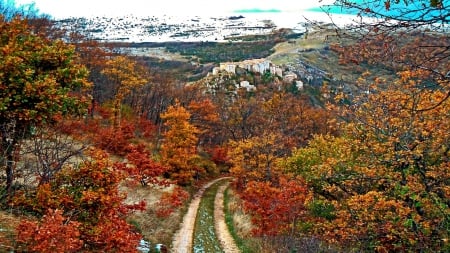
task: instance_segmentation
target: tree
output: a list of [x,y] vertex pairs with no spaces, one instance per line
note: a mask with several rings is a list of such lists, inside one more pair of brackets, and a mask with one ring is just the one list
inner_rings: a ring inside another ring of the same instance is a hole
[[106,62],[106,67],[101,71],[111,82],[111,89],[113,93],[113,107],[114,113],[113,122],[114,126],[118,126],[120,124],[121,108],[122,100],[128,95],[135,89],[144,86],[148,81],[146,77],[146,70],[141,66],[131,59],[124,56],[118,56]]
[[[406,0],[402,1],[394,0],[366,0],[362,1],[346,0],[337,0],[331,5],[326,6],[324,10],[334,11],[340,7],[340,11],[355,14],[362,16],[366,16],[380,19],[376,24],[381,25],[381,22],[387,20],[399,22],[387,23],[383,26],[398,28],[405,24],[401,22],[407,22],[414,26],[424,26],[449,23],[449,16],[448,1],[442,0]],[[434,27],[437,29],[441,29],[444,27]]]
[[[377,79],[371,84],[373,88],[382,87],[375,92],[354,97],[351,104],[335,107],[347,122],[341,124],[344,137],[338,139],[317,137],[307,147],[294,152],[291,170],[302,175],[314,190],[317,201],[324,201],[322,206],[329,206],[333,212],[317,216],[323,220],[317,233],[328,236],[331,241],[345,242],[349,245],[358,245],[364,249],[383,251],[419,251],[423,250],[444,251],[449,249],[448,241],[450,222],[450,194],[449,153],[450,123],[448,115],[449,100],[444,99],[447,95],[444,89],[424,89],[430,83],[429,72],[425,70],[399,72],[398,80],[386,86],[382,79]],[[354,229],[362,226],[366,229]]]
[[11,20],[15,17],[17,16],[21,16],[27,18],[35,18],[39,16],[39,11],[36,7],[34,3],[17,5],[17,3],[13,0],[1,0],[0,3],[0,15],[7,20]]
[[163,142],[161,146],[161,161],[170,168],[169,171],[170,177],[172,178],[181,184],[189,184],[199,172],[199,168],[195,166],[194,162],[198,156],[197,151],[198,138],[199,130],[189,122],[190,114],[186,109],[177,102],[176,104],[168,108],[166,112],[161,115],[161,117],[165,122],[164,124],[167,129],[163,134]]
[[[449,2],[440,0],[398,1],[357,1],[339,0],[334,3],[331,12],[337,5],[343,12],[348,11],[363,17],[359,22],[349,29],[337,29],[339,35],[344,43],[335,47],[341,57],[341,63],[362,65],[369,64],[373,67],[391,70],[394,74],[400,71],[409,70],[413,71],[426,70],[428,78],[433,81],[424,89],[432,88],[444,89],[447,95],[442,99],[448,99],[450,95],[449,79],[450,61],[450,39],[447,25],[450,21],[450,13]],[[377,19],[363,19],[365,17],[371,17]],[[437,105],[442,101],[436,101]]]
[[[448,1],[335,1],[337,5],[356,12],[362,17],[370,16],[380,18],[369,22],[365,19],[354,28],[345,32],[353,38],[336,47],[341,56],[341,64],[357,64],[370,68],[376,73],[380,70],[389,69],[394,76],[368,78],[369,71],[354,82],[358,90],[351,95],[342,93],[336,97],[338,104],[334,109],[344,121],[341,126],[345,137],[345,142],[334,140],[297,152],[297,170],[315,184],[315,194],[335,211],[328,216],[329,221],[319,233],[336,236],[335,241],[349,241],[366,249],[381,251],[448,251],[450,246],[448,242],[450,218],[449,185],[449,119],[448,114],[450,91],[450,81],[447,74],[450,67],[450,41],[446,30],[449,17]],[[332,146],[336,150],[346,155],[333,156],[314,160],[310,153],[328,154],[324,145]],[[341,230],[337,230],[336,224],[340,224]],[[366,228],[356,230],[355,226]]]
[[314,134],[335,134],[336,131],[332,115],[327,109],[314,106],[308,101],[306,97],[293,95],[288,93],[278,92],[273,94],[261,104],[262,114],[265,116],[262,123],[265,127],[264,131],[279,133],[278,142],[286,148],[284,154],[290,154],[291,148],[305,146]]
[[[224,130],[228,133],[230,139],[237,141],[256,136],[258,136],[263,128],[263,124],[262,124],[264,116],[262,114],[260,108],[261,105],[259,100],[254,97],[247,98],[239,96],[230,105],[225,102],[224,106],[226,107],[220,114]],[[240,92],[246,92],[245,90]]]
[[1,154],[0,158],[1,166],[5,168],[6,180],[6,192],[10,192],[14,179],[14,164],[15,160],[14,153],[18,148],[21,140],[27,137],[34,128],[54,123],[64,115],[80,115],[86,113],[87,98],[83,94],[82,90],[89,87],[86,77],[88,72],[84,67],[76,63],[76,57],[73,47],[66,44],[60,40],[51,41],[33,34],[23,19],[15,18],[9,22],[0,17],[0,32],[1,36],[0,47],[2,54],[0,58],[0,134],[1,138],[0,147]]
[[229,155],[232,166],[229,171],[237,178],[239,188],[240,187],[246,187],[247,182],[256,181],[272,181],[277,179],[279,172],[276,165],[276,160],[282,156],[284,150],[282,145],[278,141],[279,135],[271,133],[268,134],[264,134],[260,136],[249,138],[238,142],[230,141]]
[[90,109],[91,118],[92,116],[93,118],[96,107],[97,106],[107,101],[107,96],[109,93],[109,83],[107,79],[105,79],[101,72],[105,67],[108,57],[113,55],[105,47],[101,46],[99,42],[81,35],[76,30],[65,36],[70,38],[70,43],[76,47],[76,51],[80,58],[80,62],[84,65],[89,69],[89,75],[88,80],[94,84],[91,90],[92,98]]
[[[22,159],[21,164],[16,166],[16,173],[25,184],[35,184],[37,180],[38,185],[47,183],[51,180],[53,180],[56,173],[69,163],[73,164],[82,157],[82,152],[87,146],[82,143],[76,141],[70,136],[61,133],[58,124],[57,126],[43,127],[35,130],[30,137],[22,146],[19,152],[20,157],[26,157],[26,159]],[[30,177],[30,181],[25,180]]]
[[204,145],[211,145],[215,138],[218,132],[218,126],[219,118],[216,107],[210,99],[205,99],[201,101],[197,101],[193,100],[188,104],[188,109],[191,114],[190,120],[195,127],[201,131],[199,134],[199,142]]
[[256,226],[252,233],[259,236],[264,235],[273,235],[286,234],[293,235],[297,232],[296,225],[300,218],[305,216],[306,212],[306,207],[305,203],[308,196],[308,188],[301,179],[289,179],[285,177],[280,177],[278,183],[268,182],[260,182],[252,181],[248,183],[247,187],[241,196],[244,201],[244,208],[252,214],[252,221]]

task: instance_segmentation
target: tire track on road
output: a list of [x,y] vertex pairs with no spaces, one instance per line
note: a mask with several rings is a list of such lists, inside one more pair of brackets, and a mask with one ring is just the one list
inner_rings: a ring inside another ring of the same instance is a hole
[[235,243],[233,238],[229,231],[225,220],[224,205],[224,193],[225,189],[229,186],[229,182],[220,186],[217,191],[215,198],[214,207],[214,214],[215,228],[216,234],[220,242],[222,248],[225,253],[239,253],[240,251]]

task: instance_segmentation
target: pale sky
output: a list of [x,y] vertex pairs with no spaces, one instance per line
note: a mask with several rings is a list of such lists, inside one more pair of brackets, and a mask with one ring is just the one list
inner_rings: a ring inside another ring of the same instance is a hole
[[220,13],[224,13],[239,9],[278,9],[284,11],[298,11],[332,2],[334,0],[325,0],[319,3],[319,0],[224,0],[222,1],[216,0],[128,0],[124,1],[112,0],[16,0],[16,4],[27,4],[31,2],[35,2],[38,9],[43,13],[49,14],[56,18],[61,18],[73,16],[80,16],[127,15],[129,14],[150,16],[166,14],[171,15],[212,15]]

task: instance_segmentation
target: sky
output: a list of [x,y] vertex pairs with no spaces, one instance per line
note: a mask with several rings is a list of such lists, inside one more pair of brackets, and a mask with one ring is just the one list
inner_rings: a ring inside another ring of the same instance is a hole
[[43,13],[49,14],[55,18],[60,18],[82,16],[116,16],[132,14],[139,16],[149,16],[166,14],[169,15],[210,15],[230,13],[235,10],[252,9],[259,9],[263,10],[276,9],[281,11],[298,12],[327,3],[334,2],[326,0],[319,2],[319,0],[225,0],[221,1],[215,0],[121,0],[16,0],[16,4],[27,4],[34,2],[39,10]]

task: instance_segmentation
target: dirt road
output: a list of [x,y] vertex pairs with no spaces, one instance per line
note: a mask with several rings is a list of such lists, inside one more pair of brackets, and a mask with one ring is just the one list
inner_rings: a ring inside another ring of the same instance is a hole
[[[170,252],[177,253],[191,253],[192,251],[193,234],[197,212],[204,191],[212,185],[222,180],[231,179],[228,177],[223,177],[212,181],[203,186],[194,196],[190,204],[187,212],[184,217],[180,228],[175,235],[173,239],[172,248]],[[216,230],[221,241],[221,245],[225,245],[223,250],[226,252],[240,252],[238,251],[227,251],[225,247],[232,249],[234,243],[231,236],[228,231],[225,222],[223,212],[223,192],[226,186],[222,190],[221,186],[217,193],[221,192],[221,200],[217,200],[217,194],[215,201],[215,213],[216,213],[216,209],[220,209],[217,211],[219,214],[221,210],[222,215],[218,214],[219,216],[214,215],[216,224],[217,223],[222,223],[226,226],[221,225],[220,230],[224,230],[228,233],[229,237],[225,236],[223,238],[220,236],[226,233],[224,231],[217,231],[217,224],[216,225]],[[222,221],[217,220],[222,218]]]

